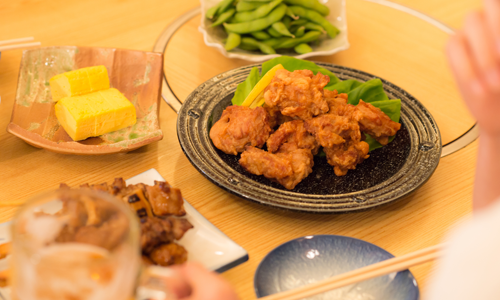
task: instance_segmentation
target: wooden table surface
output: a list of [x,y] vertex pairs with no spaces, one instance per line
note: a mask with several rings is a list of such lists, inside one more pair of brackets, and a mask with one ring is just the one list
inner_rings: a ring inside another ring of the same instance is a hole
[[[427,183],[409,197],[369,211],[346,214],[318,215],[280,210],[255,204],[232,195],[215,186],[194,169],[181,150],[176,136],[176,113],[162,101],[160,112],[160,121],[164,136],[163,140],[128,153],[95,157],[57,154],[33,147],[5,131],[10,118],[16,92],[18,73],[22,50],[1,52],[0,68],[0,132],[0,222],[11,219],[17,207],[8,205],[12,201],[23,201],[43,191],[56,188],[61,181],[73,185],[111,181],[116,177],[128,178],[154,167],[173,185],[180,188],[185,198],[210,221],[249,252],[249,261],[226,272],[222,276],[230,281],[242,299],[254,299],[253,276],[258,264],[269,251],[284,242],[302,236],[316,234],[334,234],[350,236],[372,242],[397,256],[439,243],[450,227],[471,211],[471,199],[477,141],[456,153],[442,159],[436,171]],[[447,35],[432,25],[400,11],[363,0],[347,0],[347,13],[350,48],[336,55],[317,57],[311,59],[361,69],[397,84],[419,99],[432,113],[440,128],[444,144],[454,140],[475,123],[462,104],[443,55]],[[66,45],[112,47],[150,51],[163,29],[185,12],[200,5],[197,0],[90,0],[84,1],[42,0],[0,1],[0,40],[29,36],[33,36],[45,46]],[[174,92],[182,100],[201,83],[215,75],[251,62],[227,59],[216,50],[205,45],[197,28],[201,19],[197,16],[183,26],[175,35],[165,53],[165,68]],[[416,9],[454,28],[460,27],[467,12],[480,7],[480,0],[399,0],[394,2]],[[432,271],[432,263],[411,268],[424,294]]]

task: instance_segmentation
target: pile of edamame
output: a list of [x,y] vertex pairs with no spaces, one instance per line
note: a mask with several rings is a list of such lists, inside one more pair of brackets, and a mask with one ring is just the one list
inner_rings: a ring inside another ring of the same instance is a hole
[[328,7],[322,4],[317,0],[223,0],[206,11],[206,18],[212,21],[211,27],[223,26],[228,36],[225,42],[225,49],[229,51],[237,48],[250,51],[260,51],[266,54],[272,54],[293,48],[296,53],[303,54],[313,51],[310,44],[317,41],[324,35],[334,39],[340,31],[325,18],[330,12]]

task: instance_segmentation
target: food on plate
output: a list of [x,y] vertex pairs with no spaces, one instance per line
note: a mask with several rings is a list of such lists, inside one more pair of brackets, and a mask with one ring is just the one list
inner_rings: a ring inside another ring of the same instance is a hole
[[111,88],[106,67],[104,66],[93,66],[91,67],[87,67],[57,75],[51,78],[49,82],[53,101],[56,102],[63,98],[68,97],[77,96]]
[[55,113],[58,120],[70,137],[75,141],[83,140],[89,137],[97,136],[131,126],[136,123],[136,113],[134,105],[122,94],[116,89],[113,88],[105,90],[99,91],[79,96],[69,97],[63,98],[56,103],[55,108]]
[[[313,156],[318,154],[321,146],[328,164],[332,165],[336,176],[344,176],[369,157],[369,151],[388,144],[402,126],[399,122],[400,100],[389,100],[384,91],[380,80],[371,80],[364,83],[353,81],[339,81],[334,74],[312,63],[288,57],[281,57],[262,64],[262,77],[253,69],[246,81],[239,85],[232,101],[234,105],[226,108],[221,117],[211,128],[210,133],[214,146],[228,154],[236,155],[242,151],[239,163],[248,172],[268,178],[279,183],[288,189],[292,189],[312,172],[314,163]],[[259,143],[255,143],[255,136],[259,133],[251,127],[263,128],[262,123],[266,125],[266,134],[259,135]],[[233,123],[229,121],[233,111],[238,111]],[[264,146],[261,141],[266,138],[266,149],[258,149]],[[252,123],[255,118],[258,113],[260,122]],[[237,151],[235,145],[235,136],[237,136]]]
[[228,51],[238,48],[249,51],[259,51],[265,54],[275,54],[283,49],[294,49],[296,53],[303,54],[313,51],[309,44],[321,40],[323,35],[328,35],[328,38],[335,38],[340,31],[325,18],[330,12],[328,7],[316,0],[280,0],[258,1],[234,0],[222,0],[216,5],[209,8],[205,13],[206,18],[211,21],[211,27],[222,26],[228,36],[225,42],[225,49]]
[[250,108],[243,106],[232,106],[225,109],[221,117],[218,122],[214,124],[210,131],[210,137],[217,148],[228,154],[236,154],[244,151],[246,145],[262,147],[268,138],[271,131],[269,123],[269,118],[264,108],[260,107]]
[[[80,186],[80,189],[87,189],[105,192],[128,204],[137,215],[140,221],[141,231],[140,242],[144,261],[150,261],[154,264],[165,266],[173,264],[184,263],[187,259],[187,250],[175,242],[181,239],[187,230],[194,228],[187,219],[178,217],[186,215],[183,205],[183,200],[179,189],[173,188],[166,182],[155,181],[155,185],[151,186],[143,184],[127,185],[122,178],[116,178],[110,186],[106,183],[94,185],[85,184]],[[124,232],[122,224],[124,220],[117,218],[106,219],[106,208],[89,204],[84,206],[75,204],[70,201],[63,201],[62,214],[74,216],[65,226],[57,238],[57,242],[78,242],[101,246],[108,249],[113,247]],[[79,218],[84,212],[88,214],[88,218]],[[70,189],[67,185],[61,184],[61,189]]]

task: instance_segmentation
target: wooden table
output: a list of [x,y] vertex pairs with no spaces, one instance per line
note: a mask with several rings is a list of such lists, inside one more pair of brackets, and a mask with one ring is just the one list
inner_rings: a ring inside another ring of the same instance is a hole
[[[16,206],[8,206],[9,201],[23,201],[43,191],[56,188],[61,181],[72,185],[110,181],[119,176],[128,178],[154,167],[173,185],[182,189],[184,197],[209,220],[249,252],[249,261],[224,273],[223,277],[230,281],[242,299],[254,299],[253,276],[259,263],[266,254],[281,243],[302,236],[314,234],[337,234],[360,238],[386,249],[396,256],[438,243],[453,224],[471,211],[471,199],[477,141],[456,153],[442,159],[435,173],[423,187],[407,198],[369,211],[336,215],[318,215],[279,210],[246,201],[221,190],[196,171],[183,154],[176,137],[176,114],[162,101],[160,119],[164,135],[163,140],[129,153],[96,157],[63,155],[35,148],[1,129],[0,138],[0,222],[12,219]],[[443,55],[446,34],[419,19],[399,11],[362,0],[347,0],[350,49],[336,55],[312,59],[353,67],[377,75],[402,87],[426,105],[438,122],[444,143],[450,142],[471,127],[474,122],[462,104]],[[0,6],[0,40],[33,35],[43,46],[68,45],[114,47],[149,51],[164,28],[183,13],[199,5],[198,0],[125,0],[49,1],[30,0],[26,1],[1,1]],[[205,46],[197,29],[200,19],[199,15],[187,23],[176,33],[165,54],[165,63],[167,75],[175,93],[183,99],[202,82],[220,73],[250,63],[245,61],[227,59],[216,50]],[[480,0],[424,0],[420,1],[398,0],[397,2],[419,10],[453,27],[460,27],[466,12],[480,7]],[[0,128],[7,128],[16,92],[18,72],[22,51],[3,52],[0,61]],[[411,268],[424,294],[432,271],[432,264]]]

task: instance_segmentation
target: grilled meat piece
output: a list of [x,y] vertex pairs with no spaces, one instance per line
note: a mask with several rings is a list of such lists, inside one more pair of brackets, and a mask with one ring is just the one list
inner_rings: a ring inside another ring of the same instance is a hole
[[153,262],[159,265],[164,266],[169,266],[175,264],[181,264],[187,261],[187,252],[185,248],[175,243],[170,243],[168,244],[164,244],[157,247],[151,252],[149,256]]
[[172,188],[168,183],[155,181],[155,186],[146,186],[146,194],[153,211],[156,216],[162,216],[169,215],[184,216],[186,213],[183,206],[183,200],[182,195],[180,190],[176,188]]

